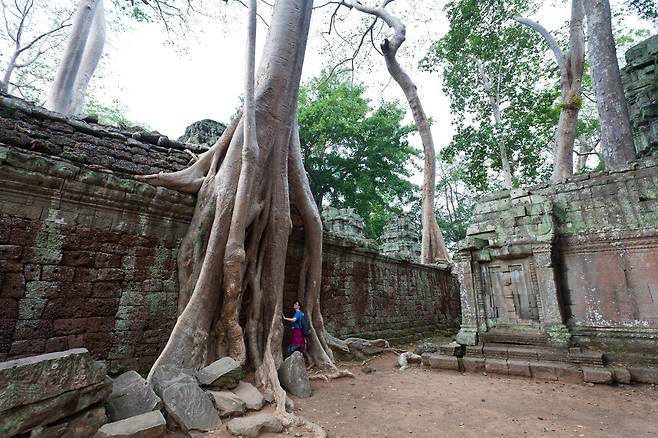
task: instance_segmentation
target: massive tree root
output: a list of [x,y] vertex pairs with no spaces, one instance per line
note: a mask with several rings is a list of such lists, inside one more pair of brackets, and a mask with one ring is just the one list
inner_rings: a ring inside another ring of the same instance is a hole
[[[276,2],[255,89],[253,83],[253,41],[248,46],[249,58],[244,112],[234,120],[219,140],[189,168],[175,173],[143,176],[142,180],[174,189],[198,194],[191,225],[181,244],[178,261],[178,272],[180,289],[179,317],[168,342],[149,374],[149,379],[158,367],[168,365],[183,369],[197,369],[227,355],[254,368],[257,383],[274,392],[278,416],[287,424],[299,424],[312,429],[322,436],[315,425],[285,412],[286,393],[280,386],[277,371],[282,362],[284,270],[288,240],[291,230],[291,209],[302,218],[305,237],[304,257],[299,276],[299,295],[311,323],[308,355],[316,367],[332,374],[338,374],[331,351],[327,344],[319,300],[321,272],[322,230],[320,219],[303,169],[296,116],[298,91],[312,8],[312,0],[285,0]],[[251,1],[250,29],[255,36],[255,1]]]

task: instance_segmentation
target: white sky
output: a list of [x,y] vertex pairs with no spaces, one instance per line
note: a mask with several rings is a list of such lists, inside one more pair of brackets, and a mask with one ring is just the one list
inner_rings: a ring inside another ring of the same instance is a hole
[[[237,108],[243,85],[246,8],[235,6],[227,9],[225,20],[197,18],[194,35],[189,35],[179,41],[175,47],[166,43],[167,35],[160,23],[132,24],[120,32],[108,32],[107,59],[102,80],[108,103],[115,98],[127,107],[126,116],[132,121],[145,124],[172,138],[178,138],[190,123],[206,118],[226,123]],[[399,0],[389,6],[392,11],[406,18],[407,40],[399,57],[416,83],[426,113],[433,121],[432,131],[437,152],[449,144],[453,134],[452,121],[448,98],[442,93],[440,76],[419,71],[417,65],[431,43],[447,31],[447,21],[441,9],[444,2],[435,0]],[[381,100],[398,100],[406,107],[404,96],[398,86],[391,81],[381,56],[373,52],[369,60],[373,70],[356,75],[355,80],[369,86],[368,97],[375,103]],[[330,10],[315,11],[303,73],[303,82],[316,75],[323,69],[338,62],[319,52],[323,46],[320,30],[326,30]],[[564,25],[569,15],[569,9],[562,0],[547,0],[534,18],[551,31],[555,31]],[[257,57],[259,58],[267,29],[259,19]],[[419,136],[415,134],[410,137],[411,144],[422,150]],[[353,27],[349,20],[340,24],[344,32]],[[416,174],[411,180],[418,185],[422,180],[422,175]],[[415,11],[433,11],[419,19]],[[636,20],[629,20],[637,27],[647,27]],[[352,11],[351,16],[362,17],[357,11]],[[406,122],[412,123],[409,110]],[[612,0],[613,5],[623,0]]]
[[[201,20],[197,29],[198,36],[182,44],[189,46],[185,54],[164,42],[167,36],[159,24],[136,24],[123,33],[111,35],[106,48],[110,66],[104,77],[106,90],[126,105],[128,118],[137,122],[142,122],[173,138],[180,136],[189,123],[205,118],[226,122],[236,109],[242,89],[244,65],[244,13],[239,9],[227,24],[211,19]],[[419,72],[417,62],[425,53],[431,40],[443,34],[447,27],[446,20],[438,7],[436,13],[429,22],[408,24],[406,47],[414,49],[406,51],[415,57],[411,59],[407,56],[404,60],[410,74],[416,82],[426,112],[434,121],[433,132],[437,149],[441,148],[451,140],[452,132],[448,98],[441,92],[441,79],[438,75]],[[396,99],[406,104],[403,94],[395,83],[390,82],[382,59],[375,53],[372,59],[375,70],[369,74],[357,76],[356,80],[370,85],[369,96],[375,103],[382,98],[388,100]],[[303,73],[303,81],[317,75],[328,62],[327,57],[318,53],[321,43],[318,28],[326,29],[326,17],[316,13]],[[568,11],[563,7],[548,6],[543,8],[540,19],[547,28],[556,29],[565,21]],[[417,0],[413,6],[418,9],[437,2],[434,0]],[[259,20],[259,56],[266,29]]]

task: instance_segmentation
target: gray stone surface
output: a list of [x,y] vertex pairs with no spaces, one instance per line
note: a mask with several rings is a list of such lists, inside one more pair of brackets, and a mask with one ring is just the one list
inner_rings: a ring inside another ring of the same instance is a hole
[[583,375],[583,379],[585,382],[603,384],[609,384],[613,382],[613,375],[611,370],[603,368],[582,367]]
[[197,380],[191,375],[191,371],[181,370],[175,367],[168,365],[164,365],[156,368],[155,369],[149,378],[148,383],[153,389],[155,393],[161,397],[166,388],[176,383],[183,383],[198,384]]
[[283,362],[278,371],[278,374],[281,385],[284,389],[293,395],[302,398],[307,398],[311,396],[312,392],[303,354],[299,352],[294,352]]
[[0,414],[0,436],[12,436],[19,433],[30,430],[36,427],[51,424],[80,412],[93,405],[104,402],[111,393],[111,383],[109,379],[93,385],[63,393],[51,398],[13,408]]
[[227,423],[227,428],[233,435],[251,438],[257,438],[261,432],[268,432],[279,433],[283,431],[283,426],[280,420],[269,414],[258,414],[256,415],[233,419]]
[[415,350],[414,348],[414,353],[418,355],[421,355],[425,353],[434,353],[438,351],[437,347],[432,343],[428,342],[416,345]]
[[35,356],[0,363],[0,416],[6,411],[13,408],[48,399],[67,392],[87,387],[101,382],[105,379],[106,367],[102,362],[94,361],[86,349],[81,348]]
[[67,438],[69,437],[82,438],[92,437],[101,426],[107,422],[107,418],[104,406],[100,403],[80,413],[76,414],[56,423],[35,428],[30,431],[30,438]]
[[322,218],[324,227],[330,232],[339,236],[357,239],[364,239],[364,220],[357,214],[353,208],[349,208],[339,209],[331,207],[325,207],[322,212]]
[[216,429],[222,424],[218,413],[208,395],[200,388],[196,382],[192,383],[182,381],[168,386],[162,393],[162,401],[167,413],[183,431],[187,432],[196,431],[203,432]]
[[233,388],[238,384],[242,376],[242,370],[240,364],[231,357],[224,357],[196,372],[196,377],[200,384],[204,386],[209,386],[213,388]]
[[165,436],[166,430],[166,421],[160,411],[152,411],[118,421],[106,424],[100,428],[94,438],[160,438]]
[[240,382],[238,386],[231,391],[245,402],[247,409],[252,410],[258,410],[262,408],[264,404],[264,400],[263,396],[258,389],[249,383],[245,382]]
[[219,138],[226,128],[226,125],[210,119],[202,119],[204,120],[197,121],[186,127],[184,135],[179,138],[178,141],[186,143],[199,144],[208,146],[212,146]]
[[112,423],[127,418],[132,417],[152,411],[159,410],[162,406],[161,400],[143,378],[135,371],[128,371],[114,379],[112,392],[106,404],[108,417]]
[[225,416],[241,415],[245,413],[246,409],[245,402],[235,394],[229,391],[207,391],[213,398],[215,406],[219,412],[220,416],[224,417]]
[[420,254],[421,250],[419,240],[420,235],[417,224],[404,215],[395,216],[385,227],[381,240],[380,252],[385,255],[405,260],[417,262],[420,260]]

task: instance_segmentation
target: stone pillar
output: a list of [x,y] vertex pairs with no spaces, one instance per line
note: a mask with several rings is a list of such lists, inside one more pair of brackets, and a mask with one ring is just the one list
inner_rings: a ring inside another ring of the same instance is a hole
[[552,243],[542,245],[534,245],[533,252],[537,281],[542,308],[542,312],[540,316],[542,326],[548,338],[548,342],[553,345],[560,346],[568,346],[570,341],[570,333],[565,325],[562,310],[559,301],[555,269],[552,254]]
[[476,345],[478,342],[478,315],[476,291],[473,279],[471,250],[466,249],[461,249],[455,258],[455,267],[461,287],[460,286],[461,309],[461,327],[459,332],[456,337],[456,342],[463,345]]

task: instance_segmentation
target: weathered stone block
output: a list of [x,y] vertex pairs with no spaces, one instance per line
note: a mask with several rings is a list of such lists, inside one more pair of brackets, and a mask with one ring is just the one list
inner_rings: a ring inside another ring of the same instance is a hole
[[65,438],[70,437],[81,438],[94,436],[98,429],[107,422],[105,410],[102,404],[97,404],[79,413],[64,419],[58,422],[44,426],[38,426],[30,431],[30,438]]
[[485,358],[485,371],[488,373],[500,374],[504,375],[508,375],[508,368],[507,361],[503,359],[495,359]]
[[109,395],[111,391],[111,383],[108,378],[106,381],[88,386],[75,390],[62,393],[51,398],[43,399],[36,402],[15,407],[0,414],[0,433],[4,436],[12,436],[19,433],[30,430],[38,426],[51,424],[71,415],[78,413],[90,406],[104,401]]
[[613,367],[612,370],[613,374],[613,378],[616,383],[625,384],[630,384],[631,382],[631,374],[629,370],[625,368],[619,367]]
[[279,433],[283,431],[283,426],[280,420],[269,414],[260,414],[242,418],[238,418],[230,420],[227,425],[228,430],[234,435],[252,438],[257,438],[261,432],[268,432]]
[[583,380],[590,383],[609,384],[613,382],[613,378],[612,371],[606,368],[602,368],[582,367],[583,375]]
[[249,410],[257,410],[261,409],[264,404],[264,399],[261,393],[252,385],[246,382],[241,382],[236,388],[232,389],[232,392],[241,399]]
[[508,374],[513,376],[517,376],[530,377],[532,376],[530,369],[529,363],[528,361],[509,359],[507,361]]
[[566,364],[558,364],[555,368],[556,374],[559,381],[573,383],[581,383],[583,380],[583,374],[582,370],[573,366]]
[[453,370],[458,371],[459,369],[459,365],[458,358],[453,356],[446,356],[439,353],[429,353],[423,356],[426,360],[427,364],[432,368],[439,369]]
[[465,372],[477,373],[485,371],[485,358],[469,357],[463,357],[462,361]]
[[107,402],[107,413],[110,421],[114,422],[160,409],[162,405],[161,400],[147,383],[137,372],[131,370],[117,377],[113,381],[112,392]]
[[245,413],[246,407],[245,402],[232,392],[228,391],[207,391],[213,398],[215,406],[219,412],[220,416],[224,417],[225,416],[241,415]]
[[0,399],[0,413],[16,407],[25,405],[54,397],[60,394],[91,386],[103,382],[106,371],[105,364],[93,360],[86,349],[74,349],[61,352],[51,353],[0,363],[0,391],[3,395]]
[[555,363],[547,362],[531,362],[530,365],[532,377],[536,379],[553,381],[558,380],[557,368],[559,364]]
[[305,361],[301,352],[293,352],[282,364],[278,371],[279,380],[283,388],[291,394],[301,398],[307,398],[311,396],[312,392],[308,374],[306,370]]
[[160,411],[153,411],[119,421],[106,424],[100,428],[94,438],[164,438],[166,431],[166,421]]
[[168,415],[180,426],[183,431],[188,432],[194,431],[203,432],[217,429],[222,424],[218,413],[209,397],[198,385],[196,381],[193,383],[175,383],[167,387],[162,394],[162,401]]
[[203,368],[196,373],[196,377],[201,385],[208,386],[219,389],[224,388],[233,388],[238,384],[242,376],[242,370],[240,364],[232,358],[227,356],[222,358]]

